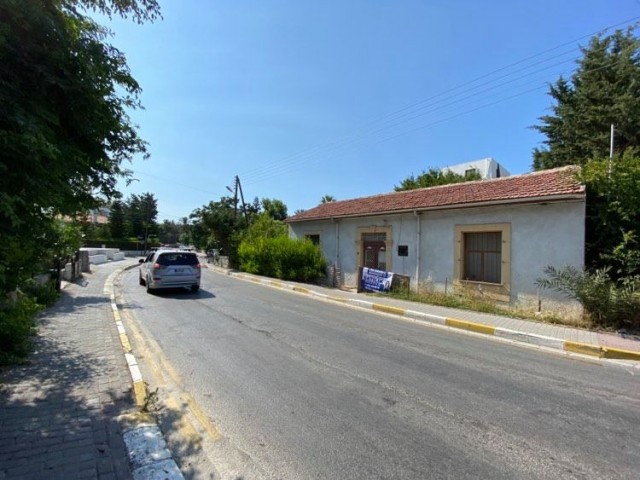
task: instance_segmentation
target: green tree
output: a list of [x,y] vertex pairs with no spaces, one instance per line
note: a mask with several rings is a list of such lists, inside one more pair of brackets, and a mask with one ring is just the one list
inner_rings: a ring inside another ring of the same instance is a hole
[[122,201],[118,199],[112,202],[110,210],[109,221],[109,226],[112,239],[120,239],[125,237],[126,233],[124,205]]
[[156,233],[157,227],[157,217],[158,213],[157,206],[157,201],[153,194],[149,193],[145,193],[140,195],[135,194],[131,194],[126,202],[124,211],[129,236],[142,237],[151,234]]
[[288,235],[288,227],[283,221],[273,218],[268,212],[264,212],[255,219],[243,235],[242,239],[250,242],[268,238],[287,237]]
[[261,203],[263,212],[268,214],[272,218],[276,220],[285,220],[287,217],[287,208],[285,204],[281,200],[275,199],[263,198]]
[[586,187],[587,195],[586,243],[586,265],[593,269],[611,267],[610,274],[617,279],[625,277],[640,275],[640,157],[636,156],[632,150],[628,150],[622,157],[616,157],[610,163],[609,159],[593,160],[587,163],[582,169],[581,178]]
[[81,12],[84,7],[109,15],[131,16],[137,22],[152,20],[160,14],[156,0],[3,0],[0,4],[0,227],[4,239],[0,244],[0,294],[12,290],[22,279],[32,274],[39,256],[36,239],[54,228],[55,217],[65,215],[71,217],[82,215],[88,210],[99,206],[101,198],[115,195],[117,178],[128,177],[128,172],[121,163],[138,155],[147,156],[147,145],[140,137],[126,112],[140,107],[139,99],[140,87],[130,73],[123,54],[107,42],[108,31]]
[[320,203],[322,204],[335,202],[336,200],[336,198],[332,195],[326,194],[328,195],[325,195],[321,198]]
[[159,241],[164,244],[174,244],[180,242],[180,237],[181,229],[179,224],[173,221],[167,220],[166,219],[158,225],[157,229]]
[[619,30],[608,36],[600,35],[592,38],[588,46],[582,49],[582,57],[578,62],[578,67],[569,80],[561,78],[550,87],[549,94],[554,101],[551,114],[540,117],[541,124],[533,127],[545,136],[544,147],[533,149],[533,168],[539,170],[574,164],[583,165],[592,158],[606,158],[610,153],[610,125],[615,124],[615,154],[622,155],[629,147],[640,147],[640,40],[634,35],[635,26],[623,32]]
[[241,214],[234,209],[234,199],[230,197],[223,197],[217,202],[212,201],[208,204],[192,212],[191,216],[194,226],[194,237],[197,248],[209,248],[209,246],[221,249],[221,254],[229,256],[230,265],[235,266],[237,247],[239,242],[239,238],[246,227],[246,223]]
[[475,170],[464,175],[460,175],[448,170],[443,171],[435,168],[431,168],[427,171],[425,171],[417,177],[413,175],[403,180],[398,186],[394,186],[394,191],[403,191],[449,184],[459,183],[467,181],[478,180],[481,178],[479,173],[475,171]]

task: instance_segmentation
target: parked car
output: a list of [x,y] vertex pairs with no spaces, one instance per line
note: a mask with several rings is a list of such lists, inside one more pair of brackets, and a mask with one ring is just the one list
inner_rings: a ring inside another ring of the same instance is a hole
[[190,288],[192,292],[196,292],[200,289],[201,273],[201,265],[195,252],[173,249],[169,250],[161,249],[149,254],[144,260],[140,259],[139,278],[140,285],[146,286],[147,292],[158,289],[167,288],[185,287]]

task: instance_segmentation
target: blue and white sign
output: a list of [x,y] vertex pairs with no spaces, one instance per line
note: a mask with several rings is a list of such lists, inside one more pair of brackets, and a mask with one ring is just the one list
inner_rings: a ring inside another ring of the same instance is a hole
[[377,292],[387,292],[390,290],[393,277],[393,273],[366,267],[363,267],[362,280],[362,289]]

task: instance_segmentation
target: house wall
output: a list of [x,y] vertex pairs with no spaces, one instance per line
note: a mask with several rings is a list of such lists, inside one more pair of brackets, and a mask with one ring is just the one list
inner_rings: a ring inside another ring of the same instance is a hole
[[[328,261],[340,267],[342,285],[354,288],[357,284],[357,271],[360,264],[360,236],[363,231],[387,231],[387,270],[409,276],[413,289],[431,289],[439,291],[464,288],[527,308],[537,308],[540,298],[543,310],[566,310],[567,314],[578,313],[577,303],[569,303],[559,295],[547,290],[538,291],[534,281],[543,276],[543,269],[548,265],[559,267],[571,265],[582,269],[584,262],[584,237],[585,205],[584,201],[523,205],[505,205],[489,207],[431,211],[415,214],[376,216],[328,221],[297,222],[290,224],[290,235],[295,238],[304,238],[305,234],[319,234],[321,247]],[[491,228],[497,225],[507,226],[508,232],[503,233],[503,263],[508,272],[508,285],[493,290],[491,285],[461,281],[456,276],[456,264],[459,256],[456,230],[468,225]],[[397,256],[399,244],[408,246],[408,257]]]

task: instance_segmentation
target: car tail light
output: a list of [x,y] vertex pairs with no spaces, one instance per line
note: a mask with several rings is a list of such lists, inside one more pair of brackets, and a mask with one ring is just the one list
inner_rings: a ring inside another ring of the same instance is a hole
[[161,264],[157,263],[155,263],[153,267],[156,270],[158,270],[162,268]]
[[200,265],[199,263],[195,265],[194,268],[199,269],[201,269],[201,263]]

